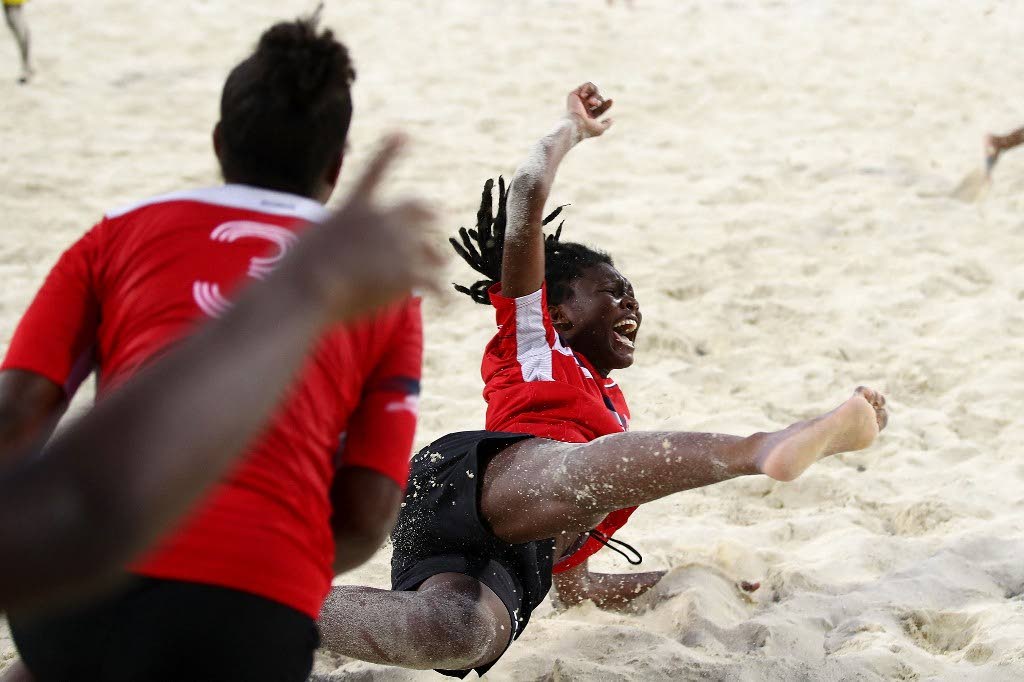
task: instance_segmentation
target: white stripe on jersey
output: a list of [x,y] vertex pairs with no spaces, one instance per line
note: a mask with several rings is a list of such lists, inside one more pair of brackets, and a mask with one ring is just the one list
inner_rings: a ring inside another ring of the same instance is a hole
[[242,184],[228,184],[219,186],[175,192],[158,196],[105,213],[106,218],[116,218],[150,205],[178,201],[193,201],[214,205],[253,211],[271,215],[290,216],[313,222],[323,221],[330,212],[321,204],[309,198],[287,193]]
[[524,382],[541,381],[553,381],[552,349],[547,340],[547,331],[544,326],[542,304],[542,289],[533,293],[515,299],[516,311],[516,329],[517,359],[520,365]]

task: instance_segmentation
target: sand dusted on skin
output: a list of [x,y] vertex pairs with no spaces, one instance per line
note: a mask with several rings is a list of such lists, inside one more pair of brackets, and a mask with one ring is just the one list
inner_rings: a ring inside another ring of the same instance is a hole
[[[566,90],[589,78],[615,99],[615,125],[604,137],[578,145],[560,169],[548,209],[566,203],[563,238],[605,248],[634,286],[645,315],[633,368],[613,374],[630,401],[633,429],[746,433],[775,430],[841,403],[859,383],[879,389],[890,399],[891,422],[872,449],[819,462],[792,484],[747,477],[643,506],[619,534],[645,556],[636,570],[608,551],[594,557],[595,571],[670,570],[633,613],[605,613],[587,604],[560,612],[546,604],[487,679],[739,680],[788,679],[941,679],[1018,680],[1024,678],[1024,475],[1020,445],[1024,437],[1024,149],[1005,154],[985,195],[970,204],[949,197],[964,174],[982,165],[981,136],[1020,126],[1024,56],[1019,3],[805,2],[688,3],[646,0],[631,3],[457,0],[422,5],[396,0],[328,2],[323,17],[348,43],[356,63],[355,112],[342,183],[347,188],[385,130],[405,129],[413,142],[388,191],[425,193],[438,202],[451,230],[473,223],[484,178],[511,175],[526,150],[563,110]],[[12,41],[0,39],[0,211],[0,344],[7,339],[56,257],[108,209],[163,192],[218,182],[210,142],[222,80],[271,22],[310,10],[312,2],[175,3],[152,0],[104,0],[101,23],[92,3],[29,3],[36,74],[28,87],[15,84],[20,67]],[[427,345],[419,443],[484,424],[479,360],[494,330],[491,312],[453,291],[425,303]],[[313,680],[439,680],[434,672],[398,670],[321,655]],[[389,583],[387,549],[340,582],[384,587]],[[443,279],[467,283],[478,277],[460,261],[452,261]],[[0,629],[0,665],[13,653],[5,629]],[[744,592],[739,581],[761,582],[758,591]]]

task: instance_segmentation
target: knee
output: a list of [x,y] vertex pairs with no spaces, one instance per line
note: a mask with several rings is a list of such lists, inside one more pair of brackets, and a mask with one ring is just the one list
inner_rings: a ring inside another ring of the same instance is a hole
[[429,626],[432,630],[428,639],[438,644],[433,649],[434,661],[430,667],[456,670],[466,670],[486,664],[498,658],[506,649],[511,637],[511,622],[506,610],[501,614],[497,614],[486,605],[466,596],[449,596],[441,603],[432,608],[436,616]]

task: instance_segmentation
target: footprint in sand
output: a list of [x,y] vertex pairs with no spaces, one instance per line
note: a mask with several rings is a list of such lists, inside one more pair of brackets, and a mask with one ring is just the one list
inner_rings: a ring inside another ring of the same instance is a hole
[[915,610],[905,613],[899,620],[905,634],[919,647],[935,655],[954,655],[966,650],[971,652],[967,658],[973,662],[989,647],[974,641],[978,633],[976,616],[961,613],[926,610]]

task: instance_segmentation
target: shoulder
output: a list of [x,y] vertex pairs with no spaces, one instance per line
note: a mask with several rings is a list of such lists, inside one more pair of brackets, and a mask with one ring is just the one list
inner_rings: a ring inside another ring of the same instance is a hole
[[546,288],[546,284],[542,283],[541,287],[532,293],[517,297],[507,297],[502,294],[501,286],[501,282],[497,282],[489,288],[488,293],[492,306],[499,310],[506,309],[511,309],[532,308],[543,309],[547,299]]

